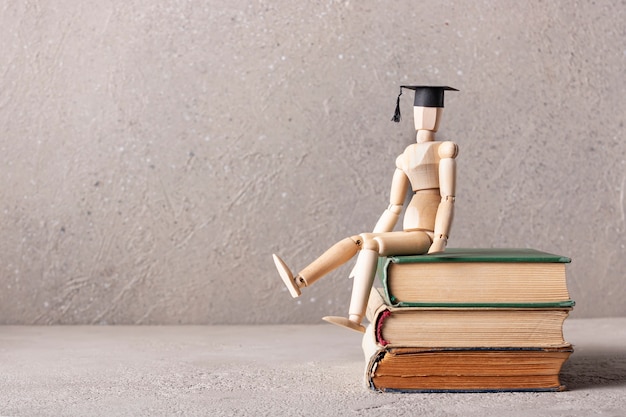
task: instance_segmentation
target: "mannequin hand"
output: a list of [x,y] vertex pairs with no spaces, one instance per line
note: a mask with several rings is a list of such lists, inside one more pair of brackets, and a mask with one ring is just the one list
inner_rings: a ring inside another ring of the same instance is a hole
[[428,254],[432,254],[437,253],[444,252],[447,243],[447,239],[445,237],[441,236],[442,237],[436,237],[430,247],[428,251]]

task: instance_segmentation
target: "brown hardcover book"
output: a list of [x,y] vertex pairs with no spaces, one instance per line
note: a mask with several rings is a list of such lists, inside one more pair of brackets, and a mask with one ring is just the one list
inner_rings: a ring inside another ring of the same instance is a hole
[[390,305],[381,293],[381,289],[373,288],[370,295],[366,316],[373,325],[375,343],[381,346],[458,347],[517,347],[521,348],[538,347],[561,347],[568,346],[563,337],[562,325],[571,308],[503,308],[491,307],[485,308],[467,307],[397,307]]
[[380,391],[415,392],[481,392],[504,391],[559,391],[564,389],[559,380],[559,374],[562,366],[572,352],[571,346],[556,348],[466,348],[378,347],[373,341],[374,337],[367,337],[367,332],[371,332],[373,327],[369,325],[364,340],[364,351],[366,355],[366,384],[372,389]]
[[510,307],[571,307],[574,303],[570,298],[566,283],[565,264],[570,262],[569,258],[529,249],[457,249],[451,248],[440,254],[409,256],[393,256],[381,259],[379,270],[387,299],[394,305],[407,306],[435,306],[439,304],[475,307],[483,307],[495,304],[499,307],[506,305]]

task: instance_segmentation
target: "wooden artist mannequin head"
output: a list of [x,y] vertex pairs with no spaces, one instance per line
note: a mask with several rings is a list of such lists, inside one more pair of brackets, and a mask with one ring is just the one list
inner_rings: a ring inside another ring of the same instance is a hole
[[414,122],[417,133],[416,141],[419,143],[429,141],[433,141],[435,136],[434,134],[438,131],[443,111],[443,107],[434,107],[414,106]]

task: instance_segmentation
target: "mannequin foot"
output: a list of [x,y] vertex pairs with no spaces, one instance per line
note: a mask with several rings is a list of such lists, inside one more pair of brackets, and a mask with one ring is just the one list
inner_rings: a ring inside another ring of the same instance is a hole
[[322,318],[323,320],[336,325],[341,326],[360,333],[365,333],[365,327],[362,325],[354,321],[352,321],[344,317],[334,316],[327,316]]
[[300,296],[301,292],[295,281],[292,273],[288,267],[282,259],[275,254],[273,254],[274,263],[282,279],[289,291],[292,297],[296,298]]

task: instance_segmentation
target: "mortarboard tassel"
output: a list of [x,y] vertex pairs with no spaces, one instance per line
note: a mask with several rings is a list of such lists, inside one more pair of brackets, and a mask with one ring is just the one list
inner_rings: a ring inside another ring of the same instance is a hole
[[402,87],[400,87],[400,92],[397,98],[397,101],[395,111],[393,116],[391,120],[396,123],[400,122],[401,118],[400,107],[400,97],[402,94]]

